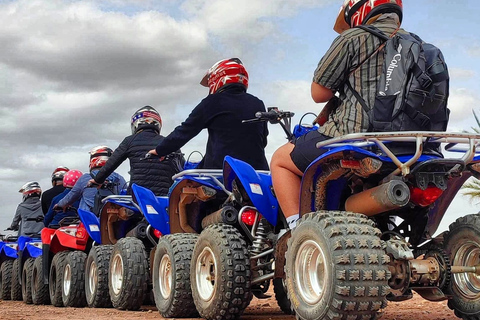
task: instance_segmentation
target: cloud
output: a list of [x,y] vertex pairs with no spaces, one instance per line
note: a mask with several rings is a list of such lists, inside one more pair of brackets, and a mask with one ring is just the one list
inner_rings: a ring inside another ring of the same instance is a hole
[[476,74],[474,70],[466,69],[454,68],[450,68],[449,70],[449,74],[451,79],[456,81],[463,80],[468,80],[473,78]]
[[468,89],[462,88],[451,88],[448,102],[448,106],[450,110],[450,116],[448,130],[451,131],[458,131],[458,132],[466,130],[472,132],[471,127],[476,125],[473,119],[473,115],[472,111],[475,110],[479,114],[478,106],[480,102],[480,97],[474,92]]

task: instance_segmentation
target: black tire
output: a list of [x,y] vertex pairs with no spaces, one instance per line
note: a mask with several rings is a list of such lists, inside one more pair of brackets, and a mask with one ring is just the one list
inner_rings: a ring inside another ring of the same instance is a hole
[[62,288],[64,273],[66,256],[68,255],[69,251],[63,251],[55,254],[52,260],[49,275],[49,294],[52,305],[56,307],[62,307],[64,306],[62,298]]
[[280,278],[274,278],[273,281],[274,292],[277,303],[280,308],[285,314],[290,315],[294,314],[293,310],[292,309],[290,300],[288,298],[286,287],[284,283],[284,279]]
[[22,274],[21,285],[22,289],[22,295],[24,303],[28,304],[32,304],[33,303],[32,296],[32,278],[33,270],[34,258],[28,258],[25,262],[23,267]]
[[217,224],[208,227],[202,231],[195,246],[191,262],[190,280],[192,288],[192,296],[200,316],[208,320],[217,319],[235,319],[239,318],[252,299],[251,284],[251,275],[249,254],[246,248],[246,244],[241,234],[233,226],[222,224]]
[[296,313],[297,319],[322,319],[326,320],[347,319],[377,319],[379,310],[386,307],[386,296],[389,292],[388,280],[390,276],[388,269],[389,258],[384,251],[385,243],[380,240],[380,232],[366,216],[347,212],[335,212],[321,211],[303,216],[294,229],[288,243],[285,268],[286,272],[286,281],[288,296]]
[[11,298],[11,288],[12,278],[13,260],[6,260],[1,264],[0,271],[0,299],[3,300],[10,300]]
[[14,259],[13,262],[11,278],[11,299],[14,301],[22,301],[22,289],[21,282],[19,278],[19,273],[20,275],[19,268],[20,263],[19,259]]
[[[474,266],[479,264],[478,258],[480,255],[480,215],[476,214],[472,214],[459,218],[449,226],[449,230],[444,236],[444,248],[450,260],[451,265],[468,266]],[[448,301],[448,307],[453,310],[457,317],[467,320],[475,320],[480,319],[480,283],[476,274],[472,273],[458,273],[451,276],[448,291],[452,297]]]
[[153,266],[152,276],[153,280],[153,288],[156,306],[160,314],[165,318],[190,318],[198,316],[192,297],[192,292],[190,282],[190,264],[195,244],[198,238],[197,234],[178,233],[164,236],[160,238],[156,248]]
[[94,308],[105,308],[112,307],[109,293],[108,276],[109,265],[113,246],[111,245],[100,245],[91,248],[86,261],[85,270],[85,291],[87,306]]
[[120,239],[113,247],[110,263],[108,278],[109,278],[109,292],[113,307],[123,310],[138,310],[143,303],[145,294],[147,294],[149,277],[149,270],[145,248],[141,240],[131,237]]
[[65,259],[65,265],[63,277],[62,294],[62,299],[64,307],[82,307],[86,306],[85,289],[85,263],[87,255],[81,251],[70,251]]
[[44,257],[40,256],[35,259],[33,266],[32,279],[32,300],[33,304],[38,305],[43,305],[50,304],[50,301],[48,284],[45,284],[43,278],[43,258]]

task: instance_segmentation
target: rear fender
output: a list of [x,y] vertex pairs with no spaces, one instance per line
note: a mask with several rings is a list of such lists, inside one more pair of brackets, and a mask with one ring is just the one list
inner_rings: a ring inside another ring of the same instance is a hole
[[79,244],[75,235],[79,227],[78,225],[72,225],[70,226],[66,226],[58,228],[53,236],[51,241],[50,248],[53,253],[57,253],[57,252],[71,249],[76,250],[84,251],[86,247],[86,243],[84,244]]
[[168,217],[167,209],[169,205],[168,197],[156,197],[154,193],[149,189],[140,186],[134,183],[132,186],[132,190],[144,216],[150,225],[154,228],[160,231],[163,235],[170,234],[169,215]]
[[99,219],[97,218],[95,214],[89,211],[78,209],[78,214],[89,235],[96,243],[101,244],[101,240],[100,223]]
[[232,183],[236,177],[238,178],[251,200],[253,204],[266,220],[271,224],[275,226],[277,224],[278,214],[278,202],[273,193],[272,182],[270,174],[255,171],[253,167],[247,163],[229,156],[226,156],[224,162],[224,183],[227,190],[232,191]]
[[27,242],[26,249],[28,250],[24,250],[24,255],[26,251],[27,253],[28,251],[29,256],[33,258],[36,258],[42,255],[42,242],[37,239],[28,243]]

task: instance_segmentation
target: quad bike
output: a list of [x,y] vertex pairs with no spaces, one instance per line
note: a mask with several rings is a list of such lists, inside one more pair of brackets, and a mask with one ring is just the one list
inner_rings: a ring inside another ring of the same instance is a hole
[[151,290],[150,263],[153,259],[154,249],[162,233],[151,226],[144,216],[144,210],[151,211],[150,207],[142,210],[141,203],[144,207],[149,205],[141,196],[136,196],[136,203],[130,195],[111,195],[103,198],[99,218],[91,212],[79,210],[79,215],[90,236],[94,240],[94,244],[87,257],[85,269],[85,286],[87,303],[89,307],[105,307],[112,306],[118,309],[127,310],[138,310],[142,304],[149,303]]
[[[412,298],[412,290],[431,302],[448,299],[448,305],[458,318],[467,319],[480,319],[480,214],[471,214],[460,218],[450,225],[449,230],[433,237],[449,205],[466,179],[472,176],[480,177],[480,156],[475,153],[480,141],[480,135],[439,132],[353,133],[320,143],[316,146],[327,150],[310,165],[303,175],[300,199],[300,219],[296,227],[282,238],[289,241],[280,256],[286,252],[285,267],[287,293],[297,319],[377,319],[388,301],[402,301]],[[438,151],[443,149],[457,152],[458,157],[444,156]]]
[[[282,257],[278,260],[277,251],[279,231],[286,228],[286,221],[278,206],[273,190],[269,171],[254,170],[248,163],[226,156],[223,170],[197,169],[183,171],[173,177],[174,183],[167,197],[157,199],[156,206],[153,198],[150,202],[156,211],[154,217],[146,216],[153,228],[161,230],[163,235],[158,242],[154,256],[152,276],[154,294],[157,308],[162,316],[169,318],[192,317],[199,313],[201,317],[208,319],[234,319],[240,316],[254,295],[258,298],[268,298],[267,292],[272,278],[277,301],[284,312],[291,313],[290,303],[286,295],[283,272],[277,272],[278,264],[283,268]],[[292,113],[271,109],[267,112],[259,112],[253,121],[267,121],[280,124],[290,140],[293,136],[290,130]],[[138,187],[134,189],[136,195],[143,191],[143,198],[147,198],[148,190]],[[162,227],[161,221],[165,221]]]
[[2,235],[0,243],[0,299],[5,300],[22,300],[21,289],[20,283],[18,279],[18,273],[14,271],[18,269],[18,236],[14,235]]
[[[24,236],[20,236],[18,239],[18,256],[17,260],[18,267],[12,271],[17,273],[17,277],[16,277],[18,285],[20,285],[21,291],[18,297],[23,299],[26,304],[30,304],[34,303],[33,298],[32,291],[36,289],[32,282],[34,269],[35,260],[42,255],[42,249],[41,234],[34,234],[36,235]],[[41,301],[35,300],[35,304],[48,304],[49,300]],[[12,301],[14,294],[12,291]],[[35,273],[39,270],[35,269]]]
[[38,257],[34,260],[32,273],[32,299],[34,304],[45,304],[51,301],[51,304],[56,307],[82,307],[86,305],[85,290],[85,262],[88,254],[92,246],[93,240],[89,237],[84,224],[79,221],[78,217],[67,217],[60,220],[58,228],[43,228],[41,233],[42,245],[42,255]]

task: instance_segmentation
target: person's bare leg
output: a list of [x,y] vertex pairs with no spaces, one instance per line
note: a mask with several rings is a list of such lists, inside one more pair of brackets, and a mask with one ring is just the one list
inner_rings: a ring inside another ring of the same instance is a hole
[[301,181],[301,177],[303,174],[296,166],[291,159],[290,154],[295,146],[291,143],[287,143],[276,150],[272,157],[271,164],[271,171],[273,187],[278,201],[283,213],[287,219],[287,223],[296,215],[298,219],[299,210]]

